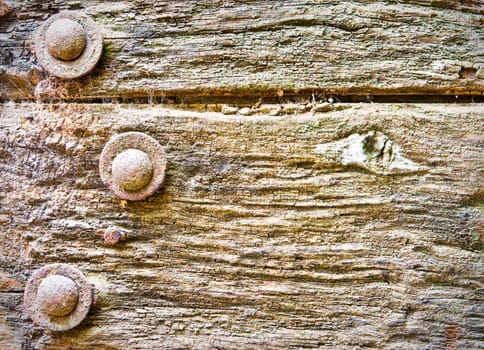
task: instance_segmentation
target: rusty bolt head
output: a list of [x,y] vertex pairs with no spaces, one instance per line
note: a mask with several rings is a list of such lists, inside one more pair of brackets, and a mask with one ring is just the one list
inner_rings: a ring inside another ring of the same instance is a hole
[[166,160],[164,151],[161,145],[153,138],[145,134],[138,132],[127,132],[115,136],[106,144],[101,154],[99,166],[101,178],[108,188],[110,188],[119,198],[130,200],[141,200],[147,198],[155,192],[162,186],[164,179],[166,167]]
[[99,29],[93,20],[86,15],[78,12],[70,11],[63,11],[51,17],[41,25],[37,33],[35,40],[35,48],[37,59],[46,71],[60,78],[71,79],[82,76],[92,71],[101,57],[103,45],[102,40],[102,36]]
[[44,267],[34,272],[34,273],[27,283],[24,295],[24,306],[27,313],[36,324],[55,331],[64,331],[77,326],[85,317],[88,313],[93,300],[93,288],[79,270],[71,266],[63,264],[51,264]]
[[110,227],[105,230],[104,229],[103,237],[106,244],[113,245],[117,244],[117,243],[125,238],[125,234],[122,231],[115,227]]
[[50,275],[41,282],[38,288],[37,295],[37,303],[41,311],[46,314],[54,316],[64,316],[72,312],[76,305],[78,300],[78,292],[76,284],[71,279],[61,275]]
[[126,191],[137,191],[149,184],[153,175],[153,166],[149,157],[145,152],[135,149],[129,149],[122,152],[116,156],[112,163],[112,173],[114,182],[122,189]]
[[79,23],[67,18],[62,18],[53,22],[46,31],[45,37],[49,54],[54,57],[61,60],[68,61],[78,58],[84,50],[86,46],[86,35],[83,28]]

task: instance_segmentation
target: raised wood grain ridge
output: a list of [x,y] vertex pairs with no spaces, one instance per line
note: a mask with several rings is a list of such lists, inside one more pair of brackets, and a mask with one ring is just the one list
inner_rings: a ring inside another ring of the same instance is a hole
[[[272,99],[282,91],[286,97],[295,97],[313,92],[324,95],[355,96],[371,99],[371,95],[463,95],[482,96],[484,90],[483,17],[484,9],[480,0],[455,1],[451,0],[349,1],[311,0],[245,1],[153,1],[41,1],[8,1],[12,10],[0,18],[0,98],[4,100],[41,99],[59,99],[83,101],[117,98],[150,98],[159,101],[181,103],[225,98],[256,101],[261,97]],[[97,69],[87,77],[69,82],[50,77],[40,67],[34,55],[33,34],[45,19],[62,10],[78,10],[91,16],[102,29],[105,40],[104,56]]]
[[[324,113],[299,113],[276,116],[264,114],[249,116],[203,113],[139,105],[7,104],[0,105],[0,268],[0,348],[11,349],[285,349],[293,348],[352,349],[482,349],[484,258],[482,252],[483,228],[483,114],[481,105],[395,105],[355,104]],[[22,312],[22,288],[34,269],[53,262],[70,263],[82,270],[97,289],[97,302],[86,320],[76,329],[60,334],[39,329]],[[146,132],[167,148],[168,169],[166,186],[144,202],[124,202],[105,189],[98,175],[98,156],[112,134],[130,130]],[[129,233],[126,240],[113,246],[104,244],[103,232],[113,226]],[[418,172],[382,173],[401,159],[420,167]],[[345,147],[354,139],[358,150],[357,163],[344,161]],[[388,156],[394,149],[399,158]]]

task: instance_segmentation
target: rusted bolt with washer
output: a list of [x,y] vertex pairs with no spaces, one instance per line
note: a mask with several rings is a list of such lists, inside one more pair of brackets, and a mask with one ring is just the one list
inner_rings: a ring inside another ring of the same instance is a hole
[[37,324],[45,328],[55,331],[65,331],[75,327],[80,324],[87,315],[93,301],[94,296],[93,292],[94,288],[77,268],[64,264],[52,264],[43,267],[33,273],[26,286],[24,296],[24,306],[26,311],[32,320]]
[[36,56],[40,63],[47,71],[55,76],[66,79],[72,79],[85,75],[94,69],[102,54],[103,42],[102,36],[99,28],[91,18],[84,14],[73,11],[63,11],[49,18],[38,30],[35,42]]
[[105,185],[109,188],[120,198],[132,201],[142,200],[150,196],[158,190],[163,185],[166,168],[166,159],[163,147],[153,138],[143,133],[137,132],[127,132],[115,136],[108,141],[101,154],[99,166],[101,178]]

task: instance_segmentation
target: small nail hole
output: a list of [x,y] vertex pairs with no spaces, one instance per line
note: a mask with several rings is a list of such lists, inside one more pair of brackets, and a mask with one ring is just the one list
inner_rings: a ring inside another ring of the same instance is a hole
[[460,78],[467,79],[473,79],[476,77],[477,69],[475,68],[461,68],[460,72],[459,73]]

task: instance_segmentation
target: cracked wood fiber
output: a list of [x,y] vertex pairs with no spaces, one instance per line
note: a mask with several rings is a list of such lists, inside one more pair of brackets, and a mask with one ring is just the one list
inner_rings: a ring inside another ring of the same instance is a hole
[[[316,90],[329,94],[358,96],[379,95],[453,95],[482,96],[484,83],[483,32],[483,8],[480,0],[456,1],[452,0],[352,1],[307,0],[247,1],[41,1],[7,1],[10,7],[0,14],[0,99],[69,99],[80,100],[114,98],[157,98],[165,102],[173,99],[177,102],[230,97],[251,100],[264,96],[271,97],[281,88],[288,94],[297,95],[304,91]],[[33,35],[45,19],[62,10],[78,10],[91,16],[101,28],[105,44],[103,58],[93,73],[84,78],[70,82],[50,77],[40,67],[34,55]]]
[[[2,158],[0,192],[0,348],[5,349],[276,349],[303,348],[338,349],[483,349],[483,299],[482,211],[483,121],[482,105],[341,104],[338,111],[271,116],[263,114],[248,116],[181,110],[146,105],[6,103],[0,106],[0,153]],[[96,287],[97,301],[86,319],[76,328],[61,334],[40,329],[23,313],[22,294],[25,283],[34,270],[51,262],[76,265]],[[98,173],[98,161],[102,148],[113,134],[132,130],[144,132],[158,140],[166,149],[168,164],[166,186],[144,202],[125,202],[116,198],[103,186]],[[113,246],[103,243],[103,231],[114,226],[126,233],[127,239]]]

